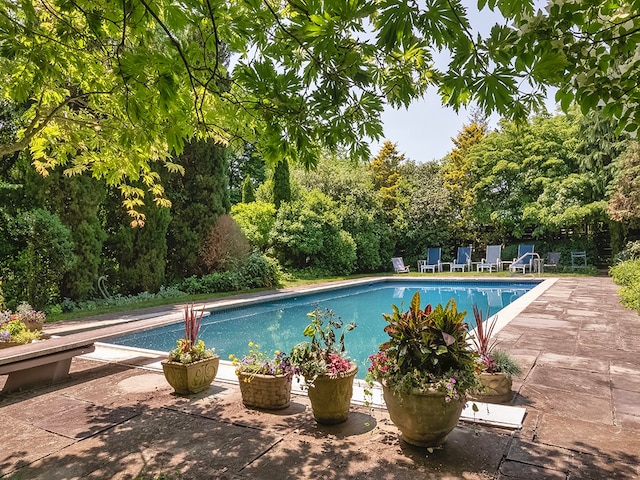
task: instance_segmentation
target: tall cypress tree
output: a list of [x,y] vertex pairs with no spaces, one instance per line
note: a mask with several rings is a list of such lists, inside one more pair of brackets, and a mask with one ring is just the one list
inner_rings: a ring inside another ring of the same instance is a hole
[[256,199],[252,181],[250,177],[246,177],[243,183],[242,199],[242,203],[248,203],[255,202]]
[[226,148],[211,141],[195,141],[186,145],[179,162],[185,169],[184,176],[173,175],[166,180],[166,194],[172,202],[171,213],[172,217],[167,234],[167,278],[173,281],[202,273],[200,262],[200,253],[205,241],[219,216],[229,212],[230,206],[228,187],[229,170],[228,163],[228,152]]
[[273,184],[274,204],[278,210],[282,202],[291,202],[291,193],[290,178],[289,165],[287,160],[283,158],[275,167],[273,178]]

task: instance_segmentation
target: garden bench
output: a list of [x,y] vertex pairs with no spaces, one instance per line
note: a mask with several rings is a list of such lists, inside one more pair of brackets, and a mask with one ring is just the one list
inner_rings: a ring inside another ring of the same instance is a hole
[[50,339],[0,350],[0,375],[9,375],[1,393],[9,393],[23,388],[55,382],[68,378],[72,358],[78,355],[89,353],[95,350],[94,342],[85,338],[80,339],[70,336]]

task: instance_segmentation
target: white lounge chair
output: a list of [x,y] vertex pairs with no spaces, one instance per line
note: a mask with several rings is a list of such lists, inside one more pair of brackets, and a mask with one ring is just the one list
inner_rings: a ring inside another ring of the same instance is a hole
[[403,261],[402,257],[395,257],[391,259],[392,261],[395,273],[409,273],[409,266],[405,265]]

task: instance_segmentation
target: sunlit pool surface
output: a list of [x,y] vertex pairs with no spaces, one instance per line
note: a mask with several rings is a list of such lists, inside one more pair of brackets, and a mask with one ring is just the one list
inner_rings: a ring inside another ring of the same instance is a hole
[[[360,367],[359,378],[364,377],[367,359],[388,337],[383,330],[385,323],[381,313],[391,313],[391,305],[396,304],[403,311],[407,309],[411,299],[416,291],[420,292],[422,308],[429,303],[433,305],[455,299],[459,311],[467,310],[466,319],[471,329],[475,327],[472,311],[474,303],[486,313],[488,308],[492,315],[498,313],[503,308],[536,286],[540,282],[530,281],[395,281],[388,281],[354,286],[277,300],[256,302],[243,306],[216,310],[202,320],[201,337],[209,347],[214,347],[223,360],[231,354],[240,355],[247,353],[249,340],[259,344],[261,350],[277,350],[289,351],[297,343],[306,339],[301,334],[310,321],[306,314],[317,308],[330,309],[345,322],[355,322],[358,328],[346,334],[346,345],[349,356],[357,362]],[[178,323],[113,339],[111,343],[133,347],[164,351],[174,348],[177,339],[183,336],[183,323]]]

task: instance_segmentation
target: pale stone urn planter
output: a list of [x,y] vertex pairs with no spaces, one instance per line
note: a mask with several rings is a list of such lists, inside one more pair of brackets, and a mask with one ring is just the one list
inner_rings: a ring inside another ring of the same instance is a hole
[[464,399],[445,401],[445,393],[436,391],[426,392],[400,393],[393,391],[383,383],[383,395],[390,418],[400,431],[402,439],[412,445],[422,447],[438,447],[444,443],[449,433],[456,427],[464,405]]
[[215,377],[218,370],[220,357],[217,354],[212,356],[192,363],[187,364],[171,361],[163,361],[162,364],[164,374],[167,381],[174,389],[177,394],[189,394],[198,393],[208,389]]
[[321,424],[334,424],[341,423],[347,420],[349,413],[351,400],[353,392],[353,382],[358,370],[358,366],[353,363],[349,370],[337,376],[322,375],[317,377],[309,387],[308,394],[311,404],[314,417],[317,422]]
[[290,404],[291,390],[291,376],[287,375],[268,375],[239,372],[237,374],[244,406],[266,409],[270,409],[274,410],[287,408]]
[[480,402],[502,404],[508,403],[513,399],[512,383],[512,379],[510,375],[501,372],[495,373],[490,373],[482,372],[479,376],[482,390],[471,398]]

